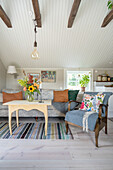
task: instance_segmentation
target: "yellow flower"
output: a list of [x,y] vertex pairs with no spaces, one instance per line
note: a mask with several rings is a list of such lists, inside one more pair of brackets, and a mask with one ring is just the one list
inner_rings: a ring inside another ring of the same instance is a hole
[[34,90],[34,87],[33,86],[29,86],[29,89],[27,89],[31,92],[35,91]]

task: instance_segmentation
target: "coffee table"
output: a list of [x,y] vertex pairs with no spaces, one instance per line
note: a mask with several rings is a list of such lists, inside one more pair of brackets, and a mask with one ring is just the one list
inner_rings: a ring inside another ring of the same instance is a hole
[[51,100],[42,100],[42,103],[39,102],[41,101],[35,100],[37,101],[30,102],[26,100],[16,100],[2,104],[4,105],[8,105],[9,111],[9,123],[10,135],[12,135],[12,128],[11,126],[12,114],[15,110],[16,111],[16,115],[17,127],[19,126],[18,115],[19,112],[18,111],[19,109],[23,109],[27,111],[34,109],[36,109],[44,113],[45,119],[45,136],[47,136],[47,132],[48,118],[48,110],[47,106],[50,105],[51,105]]

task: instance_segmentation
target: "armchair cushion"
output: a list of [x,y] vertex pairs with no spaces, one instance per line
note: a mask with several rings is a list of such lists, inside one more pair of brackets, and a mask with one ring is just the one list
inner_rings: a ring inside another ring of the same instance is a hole
[[[72,123],[77,125],[83,127],[83,119],[85,112],[88,112],[84,110],[72,110],[74,111],[70,111],[66,113],[66,115],[65,120]],[[98,119],[98,113],[94,113],[94,114],[89,115],[88,120],[88,129],[92,131],[94,131],[97,119]]]

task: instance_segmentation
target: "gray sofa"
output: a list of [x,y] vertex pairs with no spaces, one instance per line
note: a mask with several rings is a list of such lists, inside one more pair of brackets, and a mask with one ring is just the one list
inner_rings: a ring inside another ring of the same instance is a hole
[[[43,89],[41,95],[37,96],[37,94],[34,95],[36,101],[38,98],[40,101],[41,97],[43,101],[44,100],[48,99],[52,100],[52,105],[50,106],[48,106],[48,117],[65,117],[65,115],[68,110],[68,101],[67,103],[55,102],[53,100],[53,90],[47,90]],[[24,110],[19,110],[19,117],[44,117],[44,114],[41,112],[37,110],[26,111]],[[0,117],[8,117],[8,107],[3,105],[2,101],[1,103],[0,101]],[[73,102],[72,101],[70,109],[73,110],[77,105],[77,103]],[[11,93],[15,93],[20,91],[10,90],[3,90],[4,92]],[[25,99],[25,96],[23,91],[23,99]],[[15,117],[15,111],[12,116]]]

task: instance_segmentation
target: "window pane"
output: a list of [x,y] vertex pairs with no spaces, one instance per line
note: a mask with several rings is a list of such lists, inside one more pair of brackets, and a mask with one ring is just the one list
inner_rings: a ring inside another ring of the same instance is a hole
[[[74,89],[72,90],[76,89],[80,90],[81,88],[80,84],[79,83],[80,78],[81,80],[82,75],[87,74],[88,76],[90,71],[67,71],[67,88],[70,89]],[[87,87],[86,86],[86,91],[89,91],[90,89],[90,81]]]

